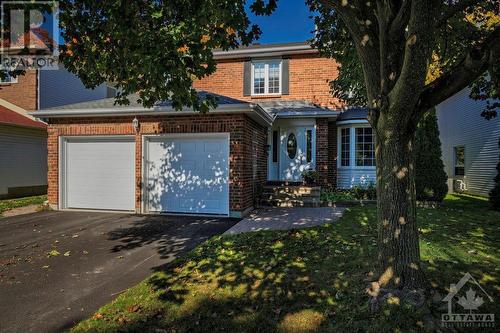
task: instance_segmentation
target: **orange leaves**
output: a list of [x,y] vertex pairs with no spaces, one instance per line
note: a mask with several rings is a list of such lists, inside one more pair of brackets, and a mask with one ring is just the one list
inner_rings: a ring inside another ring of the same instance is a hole
[[187,45],[183,45],[183,46],[178,48],[177,51],[178,53],[183,54],[187,54],[189,51],[189,47]]

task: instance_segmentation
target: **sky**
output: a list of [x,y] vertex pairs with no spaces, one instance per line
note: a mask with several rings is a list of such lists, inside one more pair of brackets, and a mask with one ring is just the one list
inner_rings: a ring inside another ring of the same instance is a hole
[[299,42],[311,39],[313,36],[311,32],[314,28],[314,21],[310,18],[311,13],[306,5],[304,0],[280,0],[276,11],[269,16],[256,16],[251,13],[248,13],[252,23],[259,25],[263,33],[257,43],[266,44],[274,43]]

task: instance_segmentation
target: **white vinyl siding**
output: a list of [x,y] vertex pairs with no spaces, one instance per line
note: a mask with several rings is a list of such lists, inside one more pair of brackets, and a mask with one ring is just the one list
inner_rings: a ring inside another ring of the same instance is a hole
[[34,130],[0,125],[0,196],[7,194],[8,188],[17,187],[47,186],[47,141],[46,132],[42,130]]
[[[474,101],[469,98],[469,89],[467,88],[437,106],[437,113],[445,170],[449,178],[449,185],[451,191],[454,180],[461,182],[466,192],[473,194],[487,195],[494,185],[493,178],[497,175],[496,166],[498,162],[500,153],[498,142],[500,135],[500,115],[489,121],[480,116],[486,105],[486,101]],[[454,152],[454,147],[465,147],[465,176],[454,177],[455,158]]]

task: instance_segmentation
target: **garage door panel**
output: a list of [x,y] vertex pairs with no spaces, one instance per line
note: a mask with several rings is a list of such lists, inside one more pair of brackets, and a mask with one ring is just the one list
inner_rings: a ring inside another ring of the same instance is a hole
[[154,138],[147,143],[148,187],[148,199],[149,211],[155,212],[197,213],[214,214],[229,214],[228,164],[229,144],[226,134],[218,137],[204,138]]
[[75,139],[68,139],[65,145],[65,172],[64,176],[66,208],[120,210],[134,210],[135,202],[135,144],[133,139],[108,139],[79,138]]

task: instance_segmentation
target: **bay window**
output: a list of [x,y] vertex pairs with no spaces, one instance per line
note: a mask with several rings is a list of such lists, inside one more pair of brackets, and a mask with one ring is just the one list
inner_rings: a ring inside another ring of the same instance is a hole
[[375,166],[375,150],[373,137],[372,128],[368,127],[361,128],[356,128],[356,166]]

